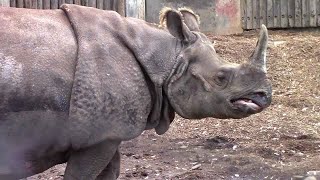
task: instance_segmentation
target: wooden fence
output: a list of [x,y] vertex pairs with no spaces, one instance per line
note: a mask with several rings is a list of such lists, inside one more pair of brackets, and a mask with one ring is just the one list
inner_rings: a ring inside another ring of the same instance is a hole
[[[254,29],[258,28],[264,23],[268,28],[282,28],[305,27],[320,27],[320,0],[240,0],[241,20],[243,30],[244,29]],[[22,8],[47,9],[58,9],[62,3],[76,4],[93,7],[106,10],[114,10],[120,13],[121,15],[145,19],[145,14],[148,10],[152,11],[154,3],[159,1],[150,0],[148,3],[150,7],[146,10],[146,0],[0,0],[0,6],[8,6]],[[237,0],[231,0],[234,1],[240,2]],[[175,4],[175,1],[171,2]]]
[[[114,10],[118,12],[125,17],[126,13],[127,12],[131,12],[127,15],[140,18],[144,18],[144,13],[141,12],[143,8],[143,12],[144,12],[144,7],[145,6],[141,7],[141,4],[144,3],[144,0],[0,0],[0,6],[14,7],[21,8],[44,9],[58,9],[61,5],[65,3],[72,4],[76,4],[86,6],[93,7],[106,10]],[[126,3],[130,4],[130,6],[127,6]]]
[[243,29],[254,29],[259,28],[261,24],[265,24],[269,28],[281,28],[304,27],[315,27],[320,26],[320,0],[241,0],[241,11],[242,25]]

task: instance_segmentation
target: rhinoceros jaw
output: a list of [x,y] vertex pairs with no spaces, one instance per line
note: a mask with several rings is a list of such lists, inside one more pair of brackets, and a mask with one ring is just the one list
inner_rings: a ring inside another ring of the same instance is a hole
[[261,107],[257,104],[251,100],[249,99],[239,99],[231,103],[236,106],[245,106],[255,111],[259,111],[263,108]]

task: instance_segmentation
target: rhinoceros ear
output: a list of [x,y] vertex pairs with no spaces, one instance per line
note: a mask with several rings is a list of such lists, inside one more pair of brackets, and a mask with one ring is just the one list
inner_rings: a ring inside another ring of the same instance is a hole
[[166,8],[162,10],[160,14],[160,23],[162,26],[166,26],[169,32],[175,37],[186,43],[194,41],[196,37],[195,36],[190,30],[187,25],[183,22],[183,18],[181,13],[180,12],[169,8]]
[[183,15],[184,23],[188,26],[189,30],[194,31],[198,31],[199,33],[200,29],[200,17],[191,10],[192,9],[187,8],[183,7],[185,8],[179,8],[180,13]]

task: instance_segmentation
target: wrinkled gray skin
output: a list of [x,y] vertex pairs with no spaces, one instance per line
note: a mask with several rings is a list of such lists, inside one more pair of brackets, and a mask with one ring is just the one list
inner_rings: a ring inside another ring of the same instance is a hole
[[158,134],[166,132],[176,113],[186,118],[202,118],[206,117],[225,118],[243,118],[261,111],[271,103],[271,86],[266,76],[266,60],[267,30],[263,25],[256,49],[248,62],[240,65],[226,62],[217,55],[209,39],[197,30],[199,26],[196,20],[182,18],[194,18],[193,14],[183,15],[174,9],[165,12],[167,30],[163,30],[138,19],[120,17],[117,13],[73,5],[64,5],[61,10],[37,10],[6,8],[0,8],[0,173],[0,179],[17,179],[39,173],[57,164],[68,162],[64,178],[68,180],[73,179],[114,179],[119,176],[120,158],[118,147],[121,141],[133,139],[147,129],[155,129]]

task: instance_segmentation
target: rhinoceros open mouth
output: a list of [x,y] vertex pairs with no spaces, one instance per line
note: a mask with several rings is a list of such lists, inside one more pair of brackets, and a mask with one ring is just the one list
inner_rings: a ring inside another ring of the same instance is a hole
[[233,106],[237,109],[242,111],[243,112],[249,113],[251,114],[260,112],[269,105],[268,100],[266,93],[259,92],[257,93],[253,93],[243,96],[242,97],[233,99],[230,101]]

